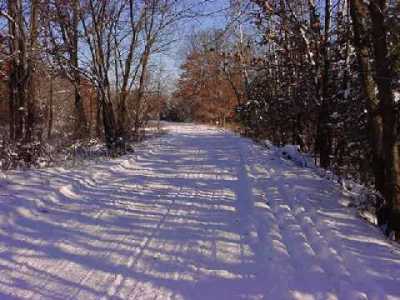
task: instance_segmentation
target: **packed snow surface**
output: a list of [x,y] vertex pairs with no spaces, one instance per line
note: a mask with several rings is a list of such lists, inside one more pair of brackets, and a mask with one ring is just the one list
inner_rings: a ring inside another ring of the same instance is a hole
[[85,167],[72,169],[58,168],[10,173],[0,181],[0,299],[228,299],[400,299],[400,255],[395,246],[386,241],[378,229],[358,218],[353,209],[344,205],[348,200],[338,184],[319,177],[313,169],[304,168],[272,151],[231,133],[205,126],[169,124],[168,134],[141,144],[133,155]]

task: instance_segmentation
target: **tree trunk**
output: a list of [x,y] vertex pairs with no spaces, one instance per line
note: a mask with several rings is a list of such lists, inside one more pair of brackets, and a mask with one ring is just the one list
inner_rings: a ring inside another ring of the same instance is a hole
[[8,0],[8,8],[9,14],[14,21],[9,21],[9,30],[10,34],[13,38],[10,43],[10,54],[12,55],[10,75],[9,76],[10,102],[10,109],[14,110],[9,112],[13,123],[14,124],[10,124],[10,129],[11,137],[14,142],[21,141],[24,135],[24,129],[26,110],[25,104],[26,100],[27,82],[27,73],[26,50],[24,26],[22,11],[22,4],[21,0]]
[[147,66],[150,53],[150,49],[146,48],[143,57],[141,72],[139,83],[139,87],[136,105],[135,108],[135,115],[134,128],[135,138],[139,139],[139,132],[140,128],[142,125],[141,113],[142,107],[142,102],[144,95]]
[[[330,0],[325,0],[325,35],[322,37],[321,32],[320,18],[315,3],[315,1],[309,0],[310,18],[310,29],[314,34],[315,65],[315,90],[316,98],[320,105],[318,114],[316,140],[316,151],[319,155],[320,159],[320,166],[323,168],[330,168],[331,142],[331,135],[329,125],[330,105],[329,101],[328,88],[329,66],[328,47],[328,42],[330,26],[330,17],[331,11]],[[321,59],[320,54],[322,54],[323,68],[321,71]],[[321,42],[323,37],[323,42]]]
[[53,78],[51,74],[50,77],[50,82],[49,93],[48,112],[48,127],[47,138],[50,139],[52,134],[53,124],[53,103],[54,91]]
[[106,145],[108,149],[114,151],[118,145],[117,146],[118,141],[116,139],[117,135],[116,134],[116,124],[113,107],[111,101],[107,95],[107,93],[103,91],[100,91],[99,95],[100,97],[103,122],[104,129],[104,133]]
[[122,91],[119,97],[118,110],[118,129],[117,127],[118,136],[125,139],[126,133],[127,117],[126,119],[127,113],[126,100],[127,96],[125,91]]
[[89,131],[87,119],[84,109],[83,101],[81,95],[81,80],[80,76],[78,55],[79,37],[78,31],[79,21],[79,0],[73,0],[73,11],[72,28],[73,32],[72,41],[72,47],[70,51],[71,59],[71,63],[73,68],[74,88],[74,99],[75,119],[76,117],[75,126],[75,137],[79,139],[89,136]]
[[35,124],[35,108],[36,94],[35,77],[37,57],[38,46],[37,42],[38,34],[39,0],[32,0],[31,6],[30,31],[30,43],[29,56],[27,62],[27,108],[25,130],[25,143],[30,143],[33,139],[33,132]]
[[80,79],[76,79],[78,80],[73,84],[75,85],[74,90],[74,99],[75,119],[76,117],[75,125],[74,134],[77,139],[81,139],[87,137],[89,134],[89,129],[86,114],[84,110],[83,101],[80,90]]
[[[370,64],[369,43],[368,32],[365,24],[367,12],[365,5],[362,0],[350,0],[350,11],[353,23],[354,35],[354,41],[358,62],[359,72],[361,80],[362,88],[366,102],[368,113],[368,127],[369,141],[372,152],[372,165],[374,176],[376,190],[385,196],[385,163],[383,157],[383,121],[382,114],[379,108],[379,101],[375,94],[375,83],[372,77],[372,72]],[[388,217],[385,209],[381,210],[378,206],[378,225],[382,226],[386,223]]]
[[102,120],[101,113],[102,115],[102,106],[101,102],[98,101],[98,99],[96,99],[96,124],[95,131],[96,137],[100,138],[102,135],[102,130],[101,126]]
[[329,125],[329,120],[331,112],[331,102],[329,98],[329,73],[330,69],[329,48],[329,43],[331,12],[331,0],[325,0],[325,32],[321,52],[322,50],[323,65],[321,85],[322,90],[321,107],[319,113],[319,135],[318,140],[320,144],[319,146],[320,150],[320,163],[323,168],[329,168],[331,163],[330,158],[331,153],[332,149],[332,136],[331,129]]
[[378,89],[378,97],[380,101],[380,109],[382,113],[383,121],[383,153],[385,169],[385,178],[384,193],[388,215],[388,232],[395,231],[400,240],[400,177],[399,156],[397,144],[398,132],[398,114],[396,110],[396,104],[394,100],[394,93],[392,89],[392,82],[394,78],[388,53],[387,28],[386,30],[384,15],[387,4],[385,0],[372,0],[369,5],[369,10],[372,22],[372,38],[375,57],[376,82]]

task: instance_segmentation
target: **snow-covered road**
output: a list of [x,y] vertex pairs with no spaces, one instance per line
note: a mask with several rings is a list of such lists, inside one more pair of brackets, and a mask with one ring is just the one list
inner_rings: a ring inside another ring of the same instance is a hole
[[310,169],[301,168],[246,139],[215,129],[199,125],[168,125],[169,134],[142,144],[133,155],[78,169],[55,168],[9,175],[8,183],[0,183],[0,299],[227,299],[400,299],[400,252],[385,241],[377,229],[356,217],[353,211],[340,204],[345,197],[337,185],[319,177]]

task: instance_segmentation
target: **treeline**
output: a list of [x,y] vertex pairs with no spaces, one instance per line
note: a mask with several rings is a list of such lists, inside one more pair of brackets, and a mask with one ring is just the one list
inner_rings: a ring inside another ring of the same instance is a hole
[[243,92],[242,79],[239,73],[240,69],[238,64],[238,60],[231,54],[235,49],[233,43],[227,40],[222,38],[224,31],[208,31],[193,34],[188,40],[187,54],[184,62],[181,67],[182,73],[178,81],[174,99],[180,104],[175,104],[175,111],[181,120],[189,120],[199,122],[205,122],[222,125],[226,124],[233,121],[235,106],[239,105],[243,98]]
[[[215,107],[224,107],[225,101],[229,110],[235,102],[235,119],[244,133],[258,139],[269,139],[276,144],[297,144],[302,150],[314,153],[316,161],[321,167],[334,170],[339,176],[349,176],[375,188],[382,197],[375,202],[378,222],[388,235],[397,231],[397,238],[400,238],[400,98],[400,5],[399,1],[369,0],[323,0],[319,1],[301,0],[236,1],[232,0],[227,27],[222,32],[208,33],[212,42],[202,43],[208,47],[190,51],[183,68],[179,93],[192,104],[211,106],[206,102],[211,100]],[[223,97],[230,98],[219,102],[213,88],[214,83],[224,88]],[[204,69],[204,63],[199,61],[199,56],[214,66]],[[194,61],[198,69],[195,73],[192,66]],[[219,84],[214,77],[224,82]],[[201,76],[209,81],[199,80]]]
[[91,0],[45,0],[0,0],[0,113],[2,117],[0,123],[1,143],[0,160],[14,160],[16,166],[20,162],[27,166],[33,164],[48,141],[62,139],[66,144],[98,137],[104,140],[109,150],[116,152],[123,151],[127,139],[139,139],[147,119],[157,117],[165,99],[157,64],[151,59],[165,51],[174,39],[173,30],[181,20],[194,16],[196,6],[187,1],[183,2],[164,0],[123,0],[113,1]]

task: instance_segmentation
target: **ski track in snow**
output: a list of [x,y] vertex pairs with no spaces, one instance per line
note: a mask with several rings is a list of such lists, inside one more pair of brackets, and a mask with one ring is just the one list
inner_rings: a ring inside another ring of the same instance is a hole
[[359,219],[352,209],[341,206],[339,200],[346,196],[336,184],[319,177],[312,169],[301,168],[248,140],[212,127],[189,124],[168,124],[169,133],[163,137],[142,143],[133,155],[76,169],[58,168],[8,173],[8,183],[0,183],[0,299],[228,299],[330,299],[400,299],[400,255],[398,249],[385,240],[379,230]]

